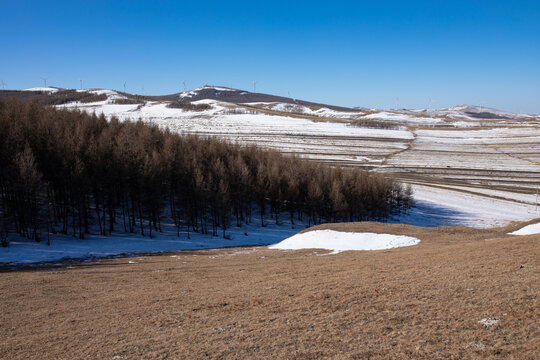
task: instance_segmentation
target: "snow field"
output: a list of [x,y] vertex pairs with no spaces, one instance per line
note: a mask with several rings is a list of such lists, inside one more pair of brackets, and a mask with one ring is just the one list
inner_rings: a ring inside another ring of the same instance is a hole
[[378,112],[363,116],[361,119],[368,119],[386,121],[398,122],[402,123],[421,124],[435,124],[440,123],[445,121],[439,118],[426,117],[420,116],[413,116],[405,114],[380,111],[382,112]]
[[[509,200],[504,200],[473,194],[465,193],[447,188],[444,189],[421,185],[413,185],[414,197],[415,201],[430,205],[432,209],[446,209],[448,219],[446,224],[438,222],[435,223],[436,226],[445,225],[462,226],[466,226],[478,228],[485,228],[503,226],[513,221],[526,221],[535,218],[540,217],[540,209],[538,209],[532,204],[521,203]],[[420,226],[426,225],[431,226],[430,222],[436,219],[440,214],[433,212],[430,214],[416,212],[422,209],[412,209],[409,215],[402,215],[398,221],[412,224]]]
[[224,239],[221,235],[215,238],[209,234],[193,233],[187,234],[184,227],[178,238],[175,225],[167,222],[163,224],[163,232],[153,232],[153,238],[149,238],[147,233],[145,237],[138,234],[114,233],[108,236],[99,235],[95,228],[92,235],[86,234],[86,239],[82,240],[66,235],[59,234],[51,235],[51,245],[48,247],[46,237],[41,242],[20,238],[14,234],[10,234],[10,242],[8,247],[0,249],[0,264],[5,263],[11,264],[32,263],[50,261],[59,261],[71,259],[89,259],[119,255],[131,255],[169,251],[194,250],[247,246],[260,246],[276,243],[294,234],[306,226],[299,221],[294,227],[283,217],[280,226],[270,222],[263,227],[255,221],[250,225],[244,225],[239,228],[234,226],[228,229],[226,233],[230,239]]

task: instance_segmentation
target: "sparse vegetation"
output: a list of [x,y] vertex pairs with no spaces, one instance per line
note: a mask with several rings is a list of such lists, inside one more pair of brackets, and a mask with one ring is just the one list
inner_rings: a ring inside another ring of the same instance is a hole
[[118,98],[113,100],[113,103],[116,104],[124,105],[139,104],[144,104],[145,102],[144,100],[136,97],[132,97],[130,98]]
[[24,103],[35,102],[45,105],[61,105],[73,102],[89,103],[107,100],[107,94],[99,94],[83,91],[79,92],[75,90],[60,90],[56,92],[28,91],[4,90],[0,92],[0,99],[15,99]]
[[212,108],[211,105],[207,104],[193,104],[192,102],[184,101],[173,101],[168,104],[167,107],[171,108],[180,109],[187,111],[203,111],[208,110]]
[[[0,274],[0,301],[5,309],[0,313],[3,335],[0,340],[0,359],[206,359],[255,359],[509,359],[536,360],[540,350],[538,266],[538,236],[507,236],[508,229],[473,229],[461,227],[421,228],[401,224],[345,223],[317,227],[347,231],[402,234],[422,239],[416,246],[380,251],[350,251],[324,257],[319,250],[281,251],[259,247],[180,252],[172,255],[105,260],[92,264],[68,264],[44,269],[20,266],[31,271],[13,271]],[[486,318],[501,319],[498,323],[488,328],[477,321]],[[41,344],[39,348],[26,344]]]
[[229,108],[224,111],[224,114],[229,115],[243,115],[247,114],[252,115],[256,115],[260,113],[254,110],[250,110],[243,108]]
[[385,121],[381,121],[366,119],[353,119],[355,120],[351,120],[350,124],[353,126],[359,127],[385,129],[398,129],[404,125],[402,124]]
[[225,233],[233,217],[237,226],[251,222],[254,207],[259,210],[261,225],[271,216],[277,224],[283,212],[292,219],[306,217],[310,224],[332,221],[383,220],[410,206],[410,195],[401,185],[379,175],[371,174],[358,169],[349,170],[324,166],[293,157],[285,157],[277,152],[231,144],[215,139],[204,139],[192,136],[180,136],[140,122],[120,122],[114,118],[109,121],[103,116],[42,106],[36,103],[23,104],[17,101],[0,101],[0,222],[3,243],[7,244],[7,234],[12,231],[40,242],[51,233],[57,232],[83,238],[94,229],[105,236],[115,231],[135,232],[152,237],[152,231],[161,231],[161,219],[167,214],[179,228],[218,235],[220,228]]

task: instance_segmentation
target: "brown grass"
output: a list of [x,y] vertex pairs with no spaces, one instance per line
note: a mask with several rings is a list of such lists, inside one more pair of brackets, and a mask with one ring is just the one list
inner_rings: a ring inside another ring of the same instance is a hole
[[[413,235],[423,240],[419,245],[390,250],[345,252],[335,255],[317,256],[324,251],[282,251],[259,248],[229,249],[178,253],[177,257],[158,256],[129,259],[110,260],[95,264],[34,271],[18,271],[1,274],[0,359],[320,359],[534,359],[540,352],[539,308],[539,235],[507,237],[506,232],[518,226],[486,230],[447,227],[427,229],[404,225],[358,223],[320,226],[345,231],[369,231]],[[484,318],[498,318],[499,323],[488,328],[477,322]]]

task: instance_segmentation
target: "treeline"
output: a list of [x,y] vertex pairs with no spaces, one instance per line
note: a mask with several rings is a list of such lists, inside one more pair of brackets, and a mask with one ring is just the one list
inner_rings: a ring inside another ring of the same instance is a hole
[[37,102],[44,105],[60,105],[74,102],[89,103],[107,100],[107,96],[104,94],[100,94],[84,91],[78,92],[80,91],[69,89],[59,89],[55,92],[43,91],[31,91],[9,90],[0,90],[0,99],[8,100],[9,99],[15,99],[24,103]]
[[47,240],[51,233],[68,234],[82,239],[92,231],[107,235],[113,232],[135,232],[152,237],[153,232],[160,231],[164,219],[174,223],[179,231],[211,233],[216,236],[221,232],[225,238],[227,227],[252,222],[279,221],[280,217],[306,220],[311,224],[330,221],[382,220],[410,206],[410,193],[397,183],[380,176],[362,171],[327,167],[293,157],[285,157],[277,152],[226,143],[220,140],[178,135],[141,122],[120,122],[114,118],[109,121],[103,116],[42,106],[36,103],[24,104],[13,100],[0,102],[0,239],[3,246],[7,246],[9,233],[13,232],[37,241]]
[[193,104],[192,102],[186,101],[172,101],[167,104],[167,107],[170,108],[181,109],[185,111],[201,111],[208,110],[212,108],[211,105],[205,103],[197,104]]

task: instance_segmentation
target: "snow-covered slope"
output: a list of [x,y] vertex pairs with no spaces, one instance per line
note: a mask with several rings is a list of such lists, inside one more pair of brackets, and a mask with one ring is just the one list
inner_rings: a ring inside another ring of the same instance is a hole
[[486,121],[493,120],[504,120],[520,118],[530,119],[534,119],[535,115],[523,114],[518,114],[499,110],[487,107],[468,105],[459,105],[451,107],[434,110],[428,110],[424,109],[418,110],[408,110],[407,112],[415,114],[433,116],[451,119],[476,120]]
[[45,92],[54,93],[59,91],[59,89],[58,88],[48,87],[33,87],[35,88],[30,88],[22,90],[23,91],[28,91],[41,92]]

